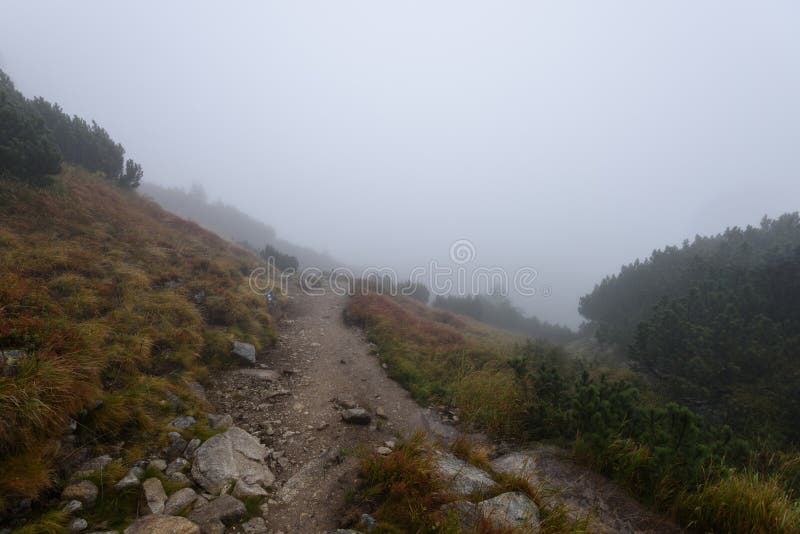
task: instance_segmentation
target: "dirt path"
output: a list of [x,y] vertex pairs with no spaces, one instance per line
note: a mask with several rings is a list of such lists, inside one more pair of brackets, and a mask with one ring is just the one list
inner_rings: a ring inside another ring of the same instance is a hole
[[[418,430],[440,433],[456,431],[439,423],[415,403],[404,389],[388,378],[377,357],[370,355],[369,346],[360,330],[346,326],[341,318],[347,298],[331,294],[311,297],[297,292],[288,308],[287,317],[279,322],[277,347],[259,358],[262,369],[241,370],[222,375],[209,392],[209,399],[218,411],[231,414],[237,425],[258,436],[277,458],[274,471],[282,486],[270,505],[269,524],[272,531],[290,533],[317,533],[338,526],[347,489],[354,487],[357,462],[354,452],[360,447],[376,448],[385,442]],[[367,426],[349,424],[342,421],[336,401],[350,401],[368,410],[373,422]],[[386,418],[375,415],[379,407]]]
[[[329,292],[322,296],[309,296],[298,291],[293,296],[285,318],[278,323],[278,345],[267,354],[259,355],[257,367],[222,374],[208,391],[209,400],[218,412],[232,415],[236,425],[259,437],[271,451],[271,463],[280,487],[269,503],[268,524],[271,533],[321,533],[338,527],[342,518],[346,492],[356,485],[357,461],[355,451],[362,447],[372,449],[420,429],[448,440],[459,434],[454,427],[443,424],[438,416],[418,406],[404,389],[388,377],[360,330],[346,325],[342,318],[347,299]],[[372,415],[371,425],[345,424],[340,415],[341,405],[349,402],[364,408]],[[649,515],[639,507],[627,517]],[[556,470],[554,481],[558,480],[556,464],[549,464],[548,470]],[[386,417],[378,417],[376,411],[381,411]],[[630,532],[641,530],[632,525]]]

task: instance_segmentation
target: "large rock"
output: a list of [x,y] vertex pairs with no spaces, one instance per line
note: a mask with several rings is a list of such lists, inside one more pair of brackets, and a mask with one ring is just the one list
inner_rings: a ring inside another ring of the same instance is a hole
[[142,487],[145,501],[144,508],[144,512],[151,514],[161,514],[164,510],[165,505],[167,498],[165,491],[161,482],[158,478],[149,478],[142,483]]
[[497,485],[487,473],[467,463],[448,452],[437,451],[434,460],[437,473],[445,482],[450,493],[460,496],[467,496],[485,493],[497,487]]
[[535,503],[526,495],[520,492],[508,492],[478,503],[477,510],[482,517],[497,530],[512,529],[524,527],[528,530],[537,529],[539,521],[539,510]]
[[210,493],[217,495],[224,489],[240,480],[245,484],[252,486],[270,487],[276,479],[264,462],[268,450],[254,436],[237,427],[232,427],[225,432],[212,437],[202,444],[197,450],[191,472],[193,479]]
[[200,534],[200,527],[195,523],[185,518],[176,516],[154,515],[150,515],[139,519],[129,527],[125,529],[124,534]]
[[198,496],[194,490],[190,488],[182,488],[171,495],[167,500],[164,507],[164,513],[168,515],[178,515],[183,511],[187,509],[196,501]]
[[256,351],[255,346],[251,344],[238,341],[234,341],[233,346],[232,353],[237,356],[251,363],[255,363],[256,359]]
[[71,484],[64,489],[61,496],[65,500],[77,500],[81,502],[85,505],[90,506],[95,503],[98,495],[98,489],[96,485],[90,481],[84,480],[75,484]]
[[229,495],[222,495],[205,505],[189,514],[188,519],[198,524],[203,525],[208,523],[221,522],[228,525],[244,517],[246,513],[246,507],[241,501]]
[[454,514],[463,530],[469,532],[476,530],[481,520],[494,531],[516,531],[521,528],[525,532],[538,532],[538,524],[539,510],[535,503],[526,495],[520,492],[508,492],[475,504],[466,500],[458,500],[442,506],[441,511],[445,514]]
[[514,475],[519,476],[532,482],[536,482],[536,474],[538,470],[535,457],[531,454],[520,452],[513,452],[497,458],[491,462],[492,468],[499,473]]

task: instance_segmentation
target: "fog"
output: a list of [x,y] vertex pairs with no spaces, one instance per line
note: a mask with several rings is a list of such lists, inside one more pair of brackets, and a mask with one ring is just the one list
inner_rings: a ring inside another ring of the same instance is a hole
[[127,2],[49,2],[4,0],[0,9],[0,64],[23,93],[59,102],[67,112],[95,119],[145,168],[145,181],[171,186],[201,184],[209,194],[273,226],[280,237],[327,252],[349,265],[387,265],[405,269],[447,259],[453,241],[468,239],[476,249],[474,265],[535,268],[541,290],[533,297],[514,297],[524,309],[550,321],[578,325],[577,300],[604,276],[664,245],[798,209],[800,165],[800,5],[796,2],[671,1],[653,2],[330,2]]

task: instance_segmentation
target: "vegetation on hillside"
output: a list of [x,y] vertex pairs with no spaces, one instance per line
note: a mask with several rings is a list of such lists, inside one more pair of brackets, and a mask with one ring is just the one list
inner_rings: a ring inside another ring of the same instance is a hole
[[432,309],[411,300],[369,293],[351,298],[347,318],[364,327],[393,378],[404,384],[419,402],[452,404],[466,422],[497,437],[520,440],[552,440],[572,447],[577,459],[610,476],[639,497],[675,514],[684,525],[701,531],[792,532],[800,530],[800,506],[797,500],[799,458],[790,454],[772,455],[768,460],[743,448],[727,427],[713,425],[684,406],[659,400],[632,372],[600,368],[568,358],[563,349],[540,342],[517,343],[489,333],[448,312]]
[[47,181],[47,177],[58,173],[62,160],[101,174],[107,179],[127,188],[134,188],[139,185],[143,174],[141,166],[132,160],[124,160],[125,151],[121,144],[114,141],[106,130],[93,121],[89,123],[77,116],[69,117],[57,103],[51,103],[40,97],[30,100],[26,99],[15,87],[9,76],[0,69],[0,178],[14,178],[33,183],[43,183]]
[[[206,379],[209,367],[231,364],[230,347],[234,338],[264,348],[274,341],[273,323],[264,300],[249,289],[246,276],[261,261],[257,256],[161,209],[157,205],[76,167],[66,166],[50,188],[39,188],[14,180],[0,181],[0,349],[7,357],[0,365],[0,515],[6,515],[27,499],[47,501],[48,496],[56,494],[67,466],[89,452],[96,453],[124,440],[126,457],[132,461],[144,455],[144,443],[158,443],[165,419],[173,414],[175,402],[184,406],[183,413],[198,414],[204,403],[191,393],[190,383]],[[68,446],[62,439],[69,431],[70,420],[75,420],[77,441]]]
[[499,295],[475,295],[461,296],[454,295],[450,296],[437,296],[434,302],[435,307],[446,309],[455,313],[468,316],[485,323],[535,338],[539,338],[558,343],[565,343],[576,339],[577,334],[566,326],[546,322],[534,317],[527,317],[506,297]]
[[736,434],[753,442],[771,442],[778,446],[791,445],[800,439],[800,306],[800,217],[796,212],[772,220],[764,217],[759,227],[731,228],[714,237],[696,237],[693,242],[655,252],[647,260],[624,267],[619,274],[605,279],[592,292],[581,300],[581,313],[591,320],[599,338],[628,347],[628,356],[665,396],[688,405],[708,418],[730,426]]

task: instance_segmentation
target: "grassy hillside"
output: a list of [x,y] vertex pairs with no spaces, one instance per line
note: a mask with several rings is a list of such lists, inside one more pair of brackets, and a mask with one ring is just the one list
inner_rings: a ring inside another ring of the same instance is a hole
[[235,242],[247,244],[250,249],[261,250],[266,245],[272,246],[282,252],[298,258],[301,268],[313,267],[330,270],[343,265],[326,253],[320,253],[308,247],[298,245],[277,237],[275,230],[261,221],[255,219],[233,206],[224,204],[220,201],[210,203],[201,187],[188,191],[178,188],[169,188],[149,183],[141,185],[140,191],[153,199],[166,209],[198,223],[204,227]]
[[347,313],[350,320],[364,327],[391,376],[403,383],[420,402],[450,404],[464,421],[495,436],[520,441],[547,439],[571,447],[577,460],[613,478],[639,498],[673,514],[685,527],[697,532],[800,532],[800,503],[798,499],[799,457],[791,451],[741,456],[741,443],[731,437],[730,429],[713,425],[679,404],[664,402],[631,372],[603,368],[567,357],[563,349],[540,343],[516,343],[505,335],[445,311],[435,310],[411,300],[369,293],[352,297]]
[[[209,367],[228,364],[232,339],[253,343],[259,349],[274,342],[274,328],[264,300],[249,289],[246,278],[259,258],[188,221],[161,210],[156,204],[75,167],[66,166],[50,188],[36,188],[14,180],[0,181],[0,350],[25,352],[6,352],[0,367],[0,517],[28,499],[44,498],[58,490],[64,466],[81,457],[101,451],[111,442],[124,442],[124,455],[132,460],[143,453],[143,443],[156,437],[178,404],[184,414],[202,410],[202,402],[190,392],[189,383],[207,378]],[[75,439],[68,444],[61,438],[69,432],[70,418],[76,421]]]

